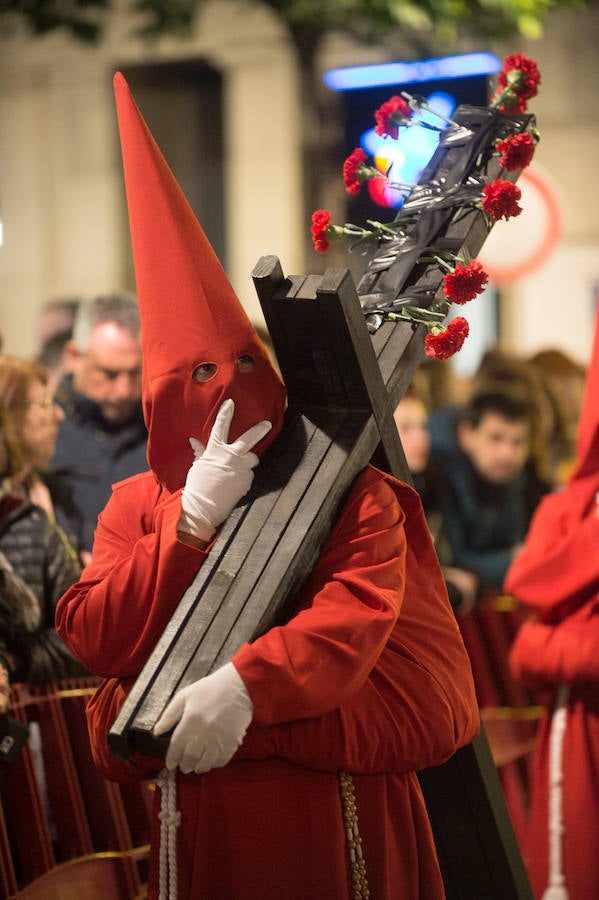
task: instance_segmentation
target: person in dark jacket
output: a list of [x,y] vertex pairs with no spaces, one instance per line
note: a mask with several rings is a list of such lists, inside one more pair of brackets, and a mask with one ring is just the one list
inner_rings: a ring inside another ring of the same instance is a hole
[[57,634],[54,625],[54,611],[58,599],[79,577],[81,567],[76,553],[56,523],[51,495],[40,474],[53,452],[58,427],[63,415],[48,393],[46,369],[40,364],[10,356],[0,356],[0,665],[12,681],[47,683],[72,675],[86,674],[87,670],[73,656]]
[[420,495],[427,521],[443,573],[450,602],[454,612],[462,614],[470,611],[477,601],[479,589],[479,578],[474,572],[453,566],[453,554],[445,533],[440,505],[440,495],[442,488],[442,478],[430,458],[430,435],[428,425],[429,413],[423,396],[414,386],[410,386],[403,396],[395,410],[394,417],[414,487]]
[[15,572],[8,558],[0,551],[0,634],[4,635],[0,639],[0,717],[7,712],[10,702],[10,676],[15,664],[9,646],[14,646],[14,635],[31,635],[39,625],[41,620],[41,612],[38,600],[26,583]]
[[98,515],[109,498],[113,484],[134,474],[147,470],[146,449],[147,433],[141,408],[141,351],[139,314],[136,298],[127,294],[110,294],[83,301],[79,306],[71,339],[65,345],[63,357],[64,374],[56,391],[56,399],[64,412],[48,477],[53,488],[55,480],[72,495],[75,510],[63,524],[72,542],[76,542],[83,551],[82,560],[88,562]]
[[452,550],[454,565],[475,572],[480,579],[482,591],[500,591],[509,565],[521,547],[533,512],[541,497],[551,489],[551,484],[540,484],[527,473],[533,424],[532,402],[523,393],[501,382],[485,382],[477,386],[464,407],[448,407],[431,417],[431,457],[442,479],[440,505],[446,535]]

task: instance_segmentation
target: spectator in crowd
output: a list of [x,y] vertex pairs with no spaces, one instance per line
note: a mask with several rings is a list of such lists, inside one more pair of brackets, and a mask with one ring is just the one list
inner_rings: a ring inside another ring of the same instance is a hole
[[[442,488],[440,505],[445,531],[452,550],[454,565],[475,572],[480,578],[483,592],[501,590],[508,566],[520,548],[530,520],[532,503],[529,498],[530,484],[525,471],[529,456],[534,415],[530,399],[520,390],[501,382],[488,382],[478,384],[465,405],[444,411],[436,429],[431,429],[431,457],[442,477]],[[538,487],[535,483],[533,492],[538,496]]]
[[47,342],[58,335],[63,336],[72,335],[76,313],[81,300],[74,297],[67,297],[48,300],[43,303],[38,314],[37,323],[37,336],[38,352],[40,352]]
[[0,716],[7,712],[10,701],[11,674],[17,665],[13,651],[15,640],[30,638],[41,622],[41,612],[38,599],[20,576],[16,573],[7,557],[0,551]]
[[78,578],[81,570],[77,555],[56,523],[51,495],[40,475],[53,452],[58,427],[63,415],[48,391],[46,371],[40,364],[11,356],[0,356],[0,663],[14,680],[45,683],[74,674],[87,672],[71,654],[57,634],[54,625],[54,609],[59,598]]
[[524,849],[535,900],[595,900],[599,883],[599,621],[599,409],[597,398],[599,387],[599,318],[589,367],[577,439],[577,462],[564,488],[543,499],[533,519],[522,550],[509,568],[504,586],[531,613],[516,635],[510,658],[512,670],[546,707],[533,758],[532,798],[528,837]]
[[5,655],[0,650],[0,716],[4,716],[8,710],[10,705],[10,666]]
[[552,447],[555,458],[558,484],[562,485],[566,483],[576,463],[576,439],[586,376],[586,367],[558,348],[548,348],[539,351],[529,357],[528,362],[539,374],[551,393],[560,425],[558,432],[552,439]]
[[483,356],[472,381],[472,389],[489,381],[503,384],[520,392],[531,401],[531,426],[529,455],[525,465],[527,485],[528,515],[532,515],[542,497],[548,489],[557,487],[559,482],[558,448],[565,435],[566,423],[560,414],[557,399],[541,372],[524,359],[495,347],[488,350]]
[[413,382],[417,387],[419,393],[425,401],[429,414],[435,413],[461,400],[470,382],[470,378],[458,377],[452,367],[451,360],[447,361],[425,357],[415,374]]
[[84,301],[79,305],[72,337],[64,347],[64,363],[66,372],[57,389],[56,397],[66,417],[61,423],[51,473],[69,486],[83,523],[81,531],[79,522],[72,522],[69,536],[89,555],[98,515],[110,496],[112,484],[147,469],[146,452],[147,435],[141,407],[141,351],[139,313],[136,299],[128,294],[109,294]]
[[81,300],[73,298],[47,300],[42,306],[38,316],[37,328],[38,348],[35,358],[47,367],[50,377],[50,389],[54,392],[65,371],[65,346],[72,337],[75,319]]
[[440,503],[441,480],[440,476],[430,458],[430,435],[428,425],[428,411],[425,401],[416,387],[410,386],[396,408],[394,417],[414,486],[420,495],[428,524],[442,569],[451,605],[455,612],[466,613],[473,607],[477,598],[479,583],[479,577],[473,572],[453,566],[451,547],[444,532]]
[[36,357],[37,361],[44,365],[48,372],[48,382],[49,390],[54,394],[57,389],[61,379],[65,373],[65,346],[72,336],[71,332],[65,332],[52,335],[45,341]]

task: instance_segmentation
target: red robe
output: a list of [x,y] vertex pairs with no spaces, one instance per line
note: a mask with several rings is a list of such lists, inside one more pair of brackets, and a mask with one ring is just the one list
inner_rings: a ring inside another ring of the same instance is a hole
[[549,747],[553,697],[559,684],[569,684],[570,690],[562,753],[562,815],[564,830],[562,838],[563,872],[571,900],[596,900],[599,883],[599,791],[597,780],[599,753],[599,521],[593,489],[590,498],[582,492],[576,497],[571,486],[544,499],[533,520],[525,548],[508,571],[505,588],[535,613],[521,628],[512,647],[511,660],[513,672],[544,699],[550,694],[549,708],[541,724],[534,761],[530,827],[525,854],[535,898],[541,898],[549,882]]
[[[317,897],[344,900],[352,895],[337,772],[346,769],[353,774],[370,897],[433,900],[444,897],[432,836],[415,770],[443,762],[478,732],[478,714],[469,662],[451,608],[417,494],[391,477],[369,467],[358,477],[319,559],[303,587],[298,613],[286,624],[241,647],[232,659],[254,703],[254,718],[234,759],[226,766],[203,775],[178,775],[178,807],[183,817],[178,833],[179,899],[312,900]],[[125,696],[206,554],[176,540],[181,494],[161,491],[150,472],[119,484],[98,522],[93,560],[80,581],[59,602],[56,625],[64,640],[92,671],[107,678],[87,711],[95,762],[108,777],[118,780],[157,773],[162,762],[137,755],[127,764],[111,757],[105,737]],[[157,897],[157,842],[153,841],[149,899]]]
[[[541,898],[549,883],[559,883],[563,878],[570,900],[595,900],[599,892],[599,432],[599,410],[596,397],[599,384],[599,317],[593,353],[589,368],[579,428],[577,466],[565,488],[543,499],[535,514],[522,552],[517,556],[507,574],[504,588],[530,609],[531,617],[521,628],[512,647],[511,662],[514,673],[548,703],[548,710],[541,724],[534,764],[530,829],[525,854],[535,898]],[[552,726],[556,748],[561,743],[561,764],[552,766],[562,781],[550,790],[550,741]],[[555,697],[568,690],[563,739],[557,743],[559,717],[554,714]],[[561,834],[557,833],[560,823],[555,816],[555,802],[561,802]]]

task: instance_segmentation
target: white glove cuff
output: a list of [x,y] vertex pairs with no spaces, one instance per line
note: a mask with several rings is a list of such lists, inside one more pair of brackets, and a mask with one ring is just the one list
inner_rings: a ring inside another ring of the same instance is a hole
[[[230,662],[216,672],[222,673],[221,677],[229,682],[235,693],[236,698],[240,704],[245,707],[250,716],[253,715],[253,703],[245,685],[234,664]],[[215,677],[218,674],[214,673]]]
[[213,525],[206,519],[200,515],[195,515],[185,509],[182,503],[182,509],[177,528],[182,533],[191,535],[202,541],[209,542],[212,538],[216,531]]

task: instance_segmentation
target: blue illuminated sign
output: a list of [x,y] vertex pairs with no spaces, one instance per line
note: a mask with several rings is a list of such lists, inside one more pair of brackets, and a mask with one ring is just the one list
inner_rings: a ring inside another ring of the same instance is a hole
[[330,70],[322,76],[326,85],[333,90],[344,91],[401,84],[424,82],[471,76],[487,76],[497,73],[501,68],[501,60],[493,54],[486,52],[479,52],[426,60],[407,62],[399,62],[347,67]]

